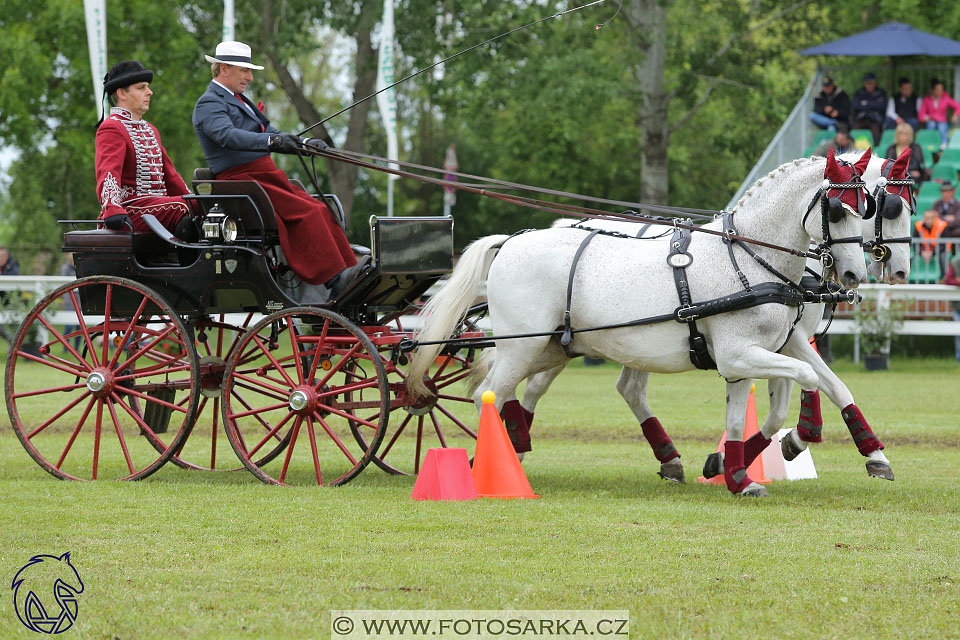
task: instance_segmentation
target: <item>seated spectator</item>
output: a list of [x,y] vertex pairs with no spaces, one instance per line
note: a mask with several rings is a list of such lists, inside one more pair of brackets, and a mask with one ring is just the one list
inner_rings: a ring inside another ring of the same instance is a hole
[[836,155],[849,152],[855,150],[855,146],[853,141],[846,126],[841,124],[837,126],[836,135],[831,139],[829,138],[822,141],[814,151],[812,155],[822,156],[824,157],[828,155],[828,151],[832,147]]
[[951,182],[945,182],[940,186],[941,198],[933,203],[932,208],[937,214],[946,224],[943,235],[951,237],[960,237],[960,202],[955,199],[956,189],[956,185]]
[[902,122],[896,126],[894,144],[889,145],[885,152],[885,157],[889,159],[896,159],[905,149],[909,148],[911,153],[908,173],[918,183],[928,178],[922,149],[914,141],[914,128],[906,122]]
[[948,109],[953,109],[952,123],[956,124],[960,118],[960,105],[949,96],[944,93],[944,86],[941,80],[935,78],[931,82],[931,92],[923,98],[919,115],[919,121],[928,129],[938,129],[941,136],[941,150],[946,148],[947,144],[950,125],[948,121]]
[[836,87],[831,77],[825,76],[822,82],[822,89],[815,99],[814,110],[810,117],[812,122],[822,129],[836,132],[838,123],[849,127],[848,117],[850,109],[850,100],[847,94],[840,88]]
[[[7,276],[20,275],[20,271],[18,261],[11,256],[8,248],[4,246],[0,246],[0,276]],[[2,324],[0,324],[0,337],[7,341],[11,341],[12,333]],[[0,310],[6,307],[9,300],[9,294],[5,292],[0,292]]]
[[873,135],[873,146],[879,144],[883,124],[885,120],[888,100],[886,92],[878,87],[875,74],[868,72],[864,77],[864,85],[856,91],[853,97],[852,110],[853,129],[870,129]]
[[915,222],[915,237],[920,238],[925,241],[920,244],[920,252],[924,263],[930,263],[938,252],[938,243],[934,241],[940,238],[945,227],[946,223],[938,217],[937,212],[931,208],[923,213],[923,219]]
[[887,106],[886,129],[895,129],[899,124],[908,123],[915,132],[919,127],[919,112],[922,100],[912,94],[912,84],[908,77],[900,77],[898,93],[891,97]]
[[[948,264],[944,280],[944,284],[956,286],[960,287],[960,255],[956,255]],[[954,321],[960,322],[960,301],[952,301],[952,312]],[[960,334],[955,337],[955,357],[960,363]]]

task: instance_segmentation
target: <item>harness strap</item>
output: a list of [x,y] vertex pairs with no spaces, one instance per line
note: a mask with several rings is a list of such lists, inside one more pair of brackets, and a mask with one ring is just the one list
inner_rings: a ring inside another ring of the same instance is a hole
[[[740,268],[735,256],[733,243],[729,237],[724,237],[722,240],[727,247],[729,257],[739,279],[741,284],[747,291],[751,290],[750,283]],[[725,231],[729,231],[733,235],[738,235],[733,219],[733,212],[725,212],[722,216],[722,224]]]
[[601,230],[593,230],[582,241],[575,254],[570,268],[567,291],[566,302],[566,307],[564,313],[564,326],[560,341],[561,346],[565,349],[569,346],[573,339],[573,332],[571,322],[571,310],[574,280],[577,266],[580,259],[585,249],[595,236],[599,234]]
[[692,263],[693,257],[687,252],[691,239],[691,233],[685,229],[677,228],[672,236],[667,262],[673,269],[673,274],[679,298],[680,306],[677,310],[678,320],[686,322],[689,332],[689,356],[693,365],[699,369],[716,369],[716,365],[709,354],[705,337],[697,328],[695,320],[696,316],[692,316],[688,319],[682,317],[681,313],[694,308],[686,272],[686,267]]

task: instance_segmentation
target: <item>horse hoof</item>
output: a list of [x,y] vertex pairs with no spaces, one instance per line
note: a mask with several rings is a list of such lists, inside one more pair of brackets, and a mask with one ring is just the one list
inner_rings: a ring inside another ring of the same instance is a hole
[[743,497],[759,498],[768,497],[768,492],[763,486],[755,482],[747,486],[739,495]]
[[702,471],[703,476],[708,479],[718,476],[724,472],[724,452],[715,452],[708,456],[704,464]]
[[682,464],[678,458],[674,458],[666,462],[662,463],[658,475],[663,479],[679,483],[685,483],[685,478]]
[[894,475],[889,464],[882,462],[871,460],[866,463],[866,468],[869,476],[894,481]]
[[781,451],[783,456],[786,461],[792,461],[803,452],[804,449],[798,446],[795,442],[794,438],[795,430],[793,430],[780,439]]

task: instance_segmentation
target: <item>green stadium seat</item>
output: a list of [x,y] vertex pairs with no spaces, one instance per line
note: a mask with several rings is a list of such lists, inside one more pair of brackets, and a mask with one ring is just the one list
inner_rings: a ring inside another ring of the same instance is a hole
[[931,208],[936,200],[939,199],[939,191],[936,196],[928,196],[918,197],[916,203],[917,207],[914,215],[911,219],[911,223],[919,219],[922,219],[922,213]]
[[949,140],[948,148],[953,149],[960,149],[960,129],[955,129],[952,134]]
[[814,135],[813,140],[811,146],[815,148],[818,145],[825,139],[833,137],[834,133],[828,130],[817,130]]
[[942,160],[935,165],[934,166],[932,172],[932,181],[943,181],[958,182],[957,172],[960,167],[956,164],[949,162],[945,162]]
[[936,284],[942,277],[942,272],[940,268],[939,261],[936,257],[932,258],[929,263],[925,262],[918,253],[913,259],[910,274],[908,279],[910,283],[927,284]]
[[925,182],[921,183],[917,197],[918,200],[929,198],[935,200],[939,198],[939,192],[940,184],[930,181]]
[[873,133],[868,129],[855,129],[850,132],[851,137],[854,141],[855,145],[858,149],[865,149],[869,147],[873,148]]
[[928,160],[932,159],[933,154],[939,151],[941,143],[940,135],[937,130],[920,129],[917,133],[915,141],[924,150]]
[[960,165],[960,147],[956,148],[947,147],[941,154],[939,161],[941,163],[947,162],[956,165]]
[[877,153],[884,154],[886,150],[890,145],[894,143],[895,137],[895,131],[892,129],[888,129],[883,132],[880,143],[877,147]]

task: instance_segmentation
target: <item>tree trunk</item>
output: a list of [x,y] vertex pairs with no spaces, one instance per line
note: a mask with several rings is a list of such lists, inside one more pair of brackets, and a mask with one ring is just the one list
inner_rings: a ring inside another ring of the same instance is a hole
[[631,28],[631,45],[638,57],[632,68],[632,73],[638,93],[637,120],[643,131],[641,153],[640,201],[653,204],[666,204],[668,200],[668,174],[667,153],[669,142],[668,115],[670,96],[665,88],[664,77],[667,20],[666,7],[656,0],[629,0],[624,6],[624,13]]
[[[280,86],[290,99],[300,119],[309,125],[322,120],[324,116],[319,113],[281,58],[273,41],[276,24],[273,0],[265,0],[263,7],[262,35],[264,49],[271,66],[277,74]],[[356,76],[353,93],[354,102],[370,94],[375,90],[377,53],[372,44],[371,32],[377,20],[377,2],[364,2],[356,35],[357,49],[355,60]],[[360,168],[350,164],[324,159],[333,191],[341,200],[348,227]],[[355,107],[341,117],[350,117],[344,149],[352,151],[364,152],[363,144],[368,114],[373,104],[371,100]],[[312,130],[310,135],[321,138],[332,145],[332,139],[326,128],[322,125]]]

